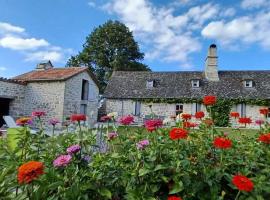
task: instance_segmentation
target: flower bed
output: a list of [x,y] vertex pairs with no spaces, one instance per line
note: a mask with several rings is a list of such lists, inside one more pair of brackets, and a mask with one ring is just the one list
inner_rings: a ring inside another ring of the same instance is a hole
[[[58,136],[46,137],[41,130],[38,135],[30,135],[27,128],[28,119],[24,126],[18,147],[12,151],[6,142],[2,141],[0,152],[0,198],[7,199],[86,199],[100,200],[107,199],[120,200],[124,199],[131,200],[156,200],[161,199],[182,200],[208,200],[253,199],[268,200],[270,196],[270,133],[269,123],[262,124],[260,130],[252,137],[246,136],[243,130],[226,133],[219,129],[215,129],[208,119],[203,119],[204,115],[201,113],[197,115],[201,122],[196,130],[192,127],[184,127],[184,124],[190,120],[190,116],[186,116],[174,127],[162,128],[162,123],[156,119],[145,122],[145,128],[134,129],[127,126],[133,123],[132,116],[127,116],[118,120],[123,124],[120,132],[115,126],[111,132],[110,129],[102,129],[89,130],[83,127],[80,122],[85,120],[85,116],[74,116],[70,118],[80,127],[75,134],[67,133]],[[108,145],[105,151],[101,151],[97,145],[97,138],[106,140]],[[207,102],[210,107],[214,102],[212,98]],[[40,122],[42,117],[37,117]],[[114,116],[107,119],[113,120]],[[231,134],[239,135],[231,137]]]

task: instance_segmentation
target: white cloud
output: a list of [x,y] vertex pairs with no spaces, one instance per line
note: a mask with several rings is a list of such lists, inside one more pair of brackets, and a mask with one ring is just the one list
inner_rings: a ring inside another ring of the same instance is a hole
[[5,67],[0,67],[0,71],[6,71],[8,69]]
[[236,10],[233,8],[229,8],[225,9],[225,10],[221,12],[221,17],[231,17],[235,15],[236,14]]
[[36,51],[38,52],[27,53],[26,56],[25,61],[32,61],[36,62],[45,61],[49,60],[53,62],[61,62],[63,59],[63,54],[61,52],[55,51]]
[[[218,5],[210,3],[192,7],[185,12],[175,16],[173,7],[159,7],[155,6],[147,0],[113,0],[102,7],[109,13],[116,14],[134,33],[143,46],[147,46],[146,57],[148,59],[160,58],[165,61],[175,61],[180,63],[185,66],[190,66],[189,60],[189,56],[191,53],[199,51],[202,48],[198,38],[196,37],[194,32],[200,30],[205,23],[219,14],[220,8]],[[177,3],[189,3],[189,0],[181,0]]]
[[270,48],[270,40],[269,36],[270,32],[270,13],[265,12],[261,12],[253,16],[245,16],[239,17],[227,22],[225,21],[215,21],[208,24],[201,32],[204,37],[217,40],[221,43],[227,45],[235,45],[256,43],[260,44],[263,48]]
[[93,1],[89,1],[88,4],[89,6],[95,8],[96,7],[96,3]]
[[0,38],[0,46],[14,50],[27,50],[36,49],[40,47],[45,47],[50,45],[46,40],[42,39],[30,38],[26,38],[11,36],[5,36],[7,37]]
[[11,24],[4,22],[0,22],[0,33],[22,33],[26,30],[24,28],[17,26],[15,26]]
[[243,0],[241,3],[241,7],[244,9],[248,9],[259,8],[268,4],[269,2],[266,0]]

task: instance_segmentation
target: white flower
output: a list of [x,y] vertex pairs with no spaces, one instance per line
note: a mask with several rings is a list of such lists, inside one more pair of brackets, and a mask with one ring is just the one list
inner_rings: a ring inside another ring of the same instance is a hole
[[117,112],[112,112],[106,115],[109,117],[111,117],[115,118],[119,115],[118,114]]

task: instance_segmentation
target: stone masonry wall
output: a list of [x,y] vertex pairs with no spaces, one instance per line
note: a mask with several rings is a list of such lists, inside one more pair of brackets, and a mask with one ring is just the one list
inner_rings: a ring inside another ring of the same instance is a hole
[[25,94],[25,90],[26,86],[24,85],[19,84],[0,80],[0,98],[7,98],[11,99],[10,106],[10,115],[16,119],[24,115],[24,102],[25,102],[24,98]]
[[[65,93],[64,108],[64,116],[66,117],[71,115],[72,114],[76,113],[80,113],[80,108],[81,104],[83,104],[87,105],[87,115],[89,119],[88,122],[91,124],[95,123],[97,120],[98,104],[98,100],[99,90],[97,86],[93,80],[91,78],[87,72],[85,72],[71,78],[66,81]],[[89,81],[89,86],[90,84],[89,91],[89,100],[81,100],[82,84],[83,79]]]
[[51,82],[38,82],[28,83],[26,88],[25,97],[25,115],[27,116],[31,115],[32,112],[36,110],[42,110],[46,112],[46,116],[44,118],[45,125],[47,125],[48,127],[47,121],[52,118],[56,118],[62,121],[63,119],[63,113],[65,82],[61,81]]

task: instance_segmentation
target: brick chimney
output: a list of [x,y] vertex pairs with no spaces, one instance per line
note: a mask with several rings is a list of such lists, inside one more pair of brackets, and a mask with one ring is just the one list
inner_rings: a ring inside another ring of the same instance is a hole
[[38,64],[37,63],[36,70],[46,70],[50,69],[54,67],[51,62],[50,60],[46,62],[43,62]]
[[208,54],[205,63],[205,77],[210,81],[219,81],[218,70],[218,63],[217,50],[217,46],[215,44],[211,44],[208,50]]

